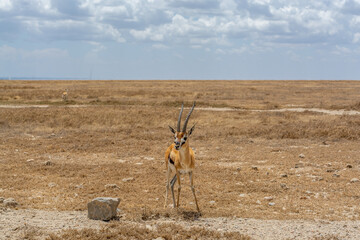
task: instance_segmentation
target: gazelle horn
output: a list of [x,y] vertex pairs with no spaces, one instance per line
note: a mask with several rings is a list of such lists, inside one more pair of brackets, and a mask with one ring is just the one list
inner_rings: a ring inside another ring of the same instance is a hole
[[194,102],[192,107],[186,118],[185,123],[184,123],[182,132],[185,132],[187,127],[188,121],[192,112],[193,112],[195,106],[195,102]]
[[181,119],[184,105],[183,103],[179,114],[179,115],[177,127],[177,132],[180,132]]

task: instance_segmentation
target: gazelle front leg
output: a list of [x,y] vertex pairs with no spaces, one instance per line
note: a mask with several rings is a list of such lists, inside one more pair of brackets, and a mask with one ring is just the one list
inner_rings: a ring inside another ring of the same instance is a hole
[[195,188],[193,184],[193,173],[191,172],[189,172],[190,185],[195,201],[196,207],[198,212],[200,212],[199,205],[198,207],[197,199],[195,193]]
[[179,207],[179,200],[181,188],[180,177],[180,173],[177,171],[176,173],[178,185],[178,189],[177,202],[177,207]]
[[170,184],[171,190],[173,201],[173,207],[175,208],[176,206],[174,192],[174,185],[176,181],[177,175],[176,173],[175,175],[171,181]]
[[168,191],[170,186],[170,181],[169,183],[171,171],[170,168],[170,166],[168,166],[166,177],[167,177],[166,180],[166,188],[165,201],[164,208],[168,207],[167,206],[168,195]]

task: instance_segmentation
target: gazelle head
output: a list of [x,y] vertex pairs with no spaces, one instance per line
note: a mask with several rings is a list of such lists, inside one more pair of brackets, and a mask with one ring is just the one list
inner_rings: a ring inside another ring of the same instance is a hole
[[180,130],[181,122],[181,118],[183,110],[184,105],[183,103],[180,111],[177,125],[177,129],[176,131],[170,126],[169,125],[170,130],[174,135],[175,140],[174,138],[175,148],[176,150],[180,150],[182,146],[187,144],[188,143],[188,139],[192,133],[195,127],[195,124],[189,131],[188,133],[186,130],[187,126],[190,116],[193,111],[195,107],[195,102],[194,102],[192,107],[186,118],[185,122],[183,126],[182,130]]

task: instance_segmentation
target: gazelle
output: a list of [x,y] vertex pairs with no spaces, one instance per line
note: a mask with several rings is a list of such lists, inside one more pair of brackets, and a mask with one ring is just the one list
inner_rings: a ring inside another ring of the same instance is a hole
[[[195,167],[195,158],[193,150],[189,147],[189,138],[194,131],[195,125],[191,128],[189,132],[186,131],[187,125],[192,112],[193,112],[195,105],[195,101],[192,107],[185,120],[182,130],[180,132],[181,118],[182,114],[184,105],[182,104],[177,124],[177,128],[176,132],[170,125],[169,127],[171,131],[174,135],[174,143],[170,145],[167,149],[165,153],[165,160],[167,169],[167,173],[166,175],[167,179],[166,186],[165,207],[167,206],[168,192],[170,186],[173,200],[173,204],[174,208],[179,206],[179,200],[181,188],[180,178],[180,174],[188,173],[190,181],[190,185],[195,201],[196,206],[198,213],[200,211],[195,193],[195,188],[193,184],[193,171]],[[175,201],[174,190],[174,186],[177,179],[178,184],[178,188],[177,203]],[[172,172],[175,172],[175,174],[171,181],[169,181]]]
[[63,101],[67,101],[68,95],[68,89],[64,89],[66,90],[62,93],[62,97]]

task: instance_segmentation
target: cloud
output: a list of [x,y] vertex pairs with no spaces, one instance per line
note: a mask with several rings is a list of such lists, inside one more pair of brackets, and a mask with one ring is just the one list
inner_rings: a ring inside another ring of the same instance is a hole
[[26,37],[38,41],[73,41],[96,42],[140,42],[152,45],[161,44],[165,46],[171,46],[178,45],[205,49],[210,48],[214,50],[225,47],[240,48],[244,44],[254,43],[266,46],[284,44],[294,45],[301,44],[328,44],[334,48],[342,44],[355,44],[360,40],[356,33],[360,32],[359,21],[360,0],[289,1],[277,0],[149,0],[9,0],[1,0],[0,5],[0,38],[3,44]]

